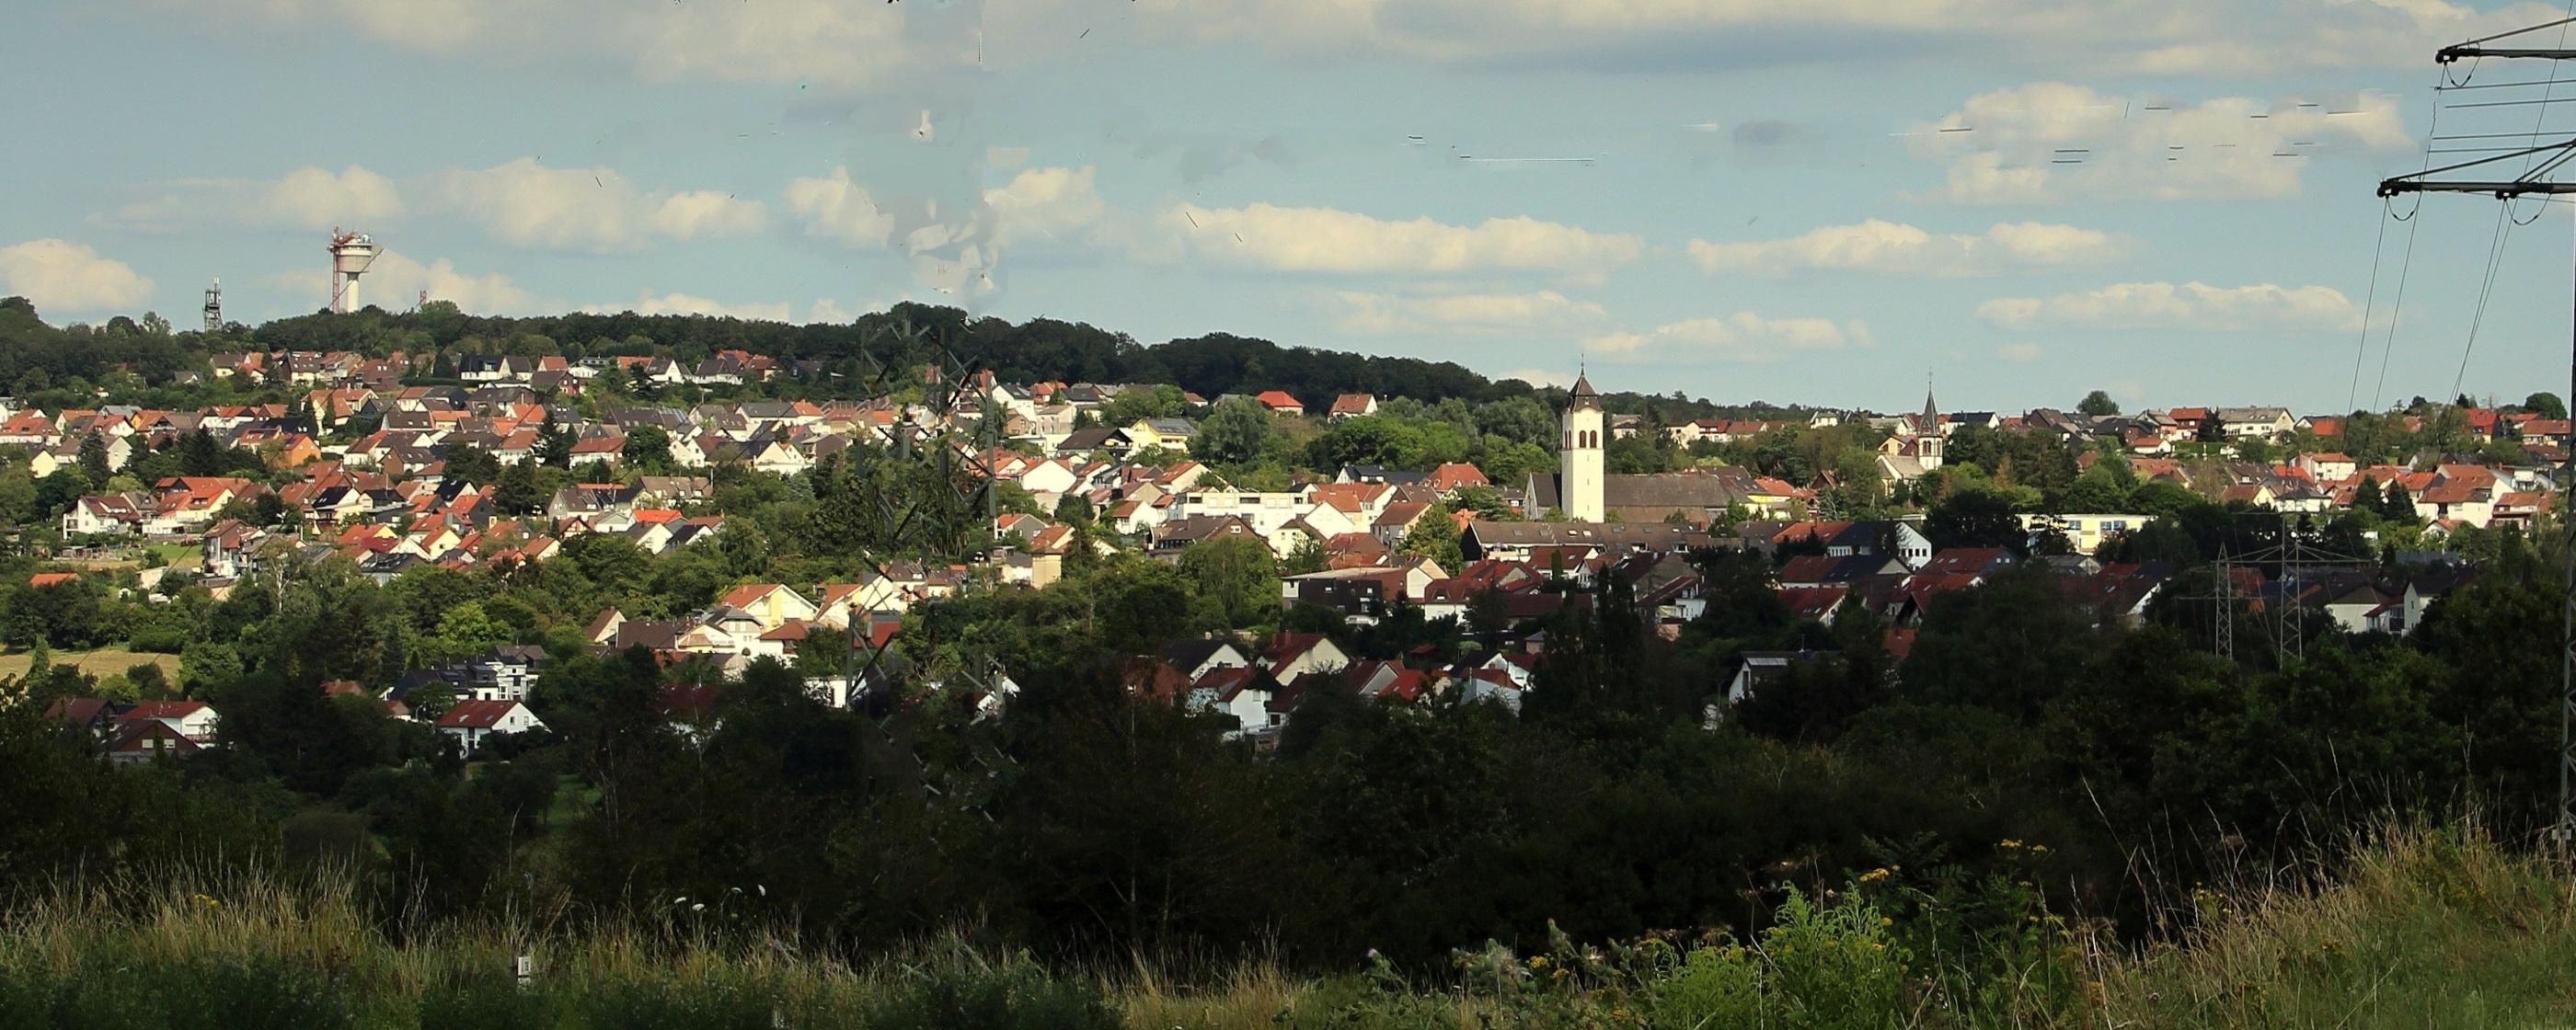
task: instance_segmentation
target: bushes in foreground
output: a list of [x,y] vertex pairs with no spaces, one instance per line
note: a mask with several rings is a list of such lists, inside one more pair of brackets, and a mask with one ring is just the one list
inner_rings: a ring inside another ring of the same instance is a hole
[[[11,913],[0,927],[0,1028],[140,1026],[445,1028],[854,1027],[876,1028],[1585,1027],[1703,1028],[2461,1026],[2541,1025],[2571,1009],[2563,971],[2576,966],[2576,906],[2568,877],[2544,861],[2512,855],[2472,830],[2394,832],[2355,849],[2339,881],[2320,887],[2276,879],[2202,891],[2184,938],[2130,953],[2083,922],[2060,922],[2027,895],[2026,933],[1969,951],[1945,950],[1940,906],[1893,875],[1867,875],[1824,898],[1791,893],[1774,925],[1751,939],[1661,933],[1597,946],[1558,935],[1534,955],[1494,945],[1457,954],[1453,973],[1434,985],[1406,979],[1381,960],[1324,980],[1294,980],[1274,966],[1250,965],[1207,985],[1174,986],[1148,966],[1092,971],[1047,970],[1023,955],[990,956],[951,939],[857,962],[800,954],[780,935],[701,927],[685,919],[609,928],[521,925],[389,927],[370,924],[348,890],[256,880],[150,886],[137,882],[63,893]],[[519,953],[535,958],[534,982],[519,987],[510,964]]]

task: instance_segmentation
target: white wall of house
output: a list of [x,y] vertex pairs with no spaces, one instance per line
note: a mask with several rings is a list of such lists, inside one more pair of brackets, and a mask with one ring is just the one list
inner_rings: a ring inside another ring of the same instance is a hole
[[1305,514],[1310,509],[1302,492],[1263,493],[1229,490],[1195,490],[1182,493],[1171,506],[1169,517],[1174,518],[1203,515],[1242,517],[1258,533],[1266,538],[1288,522]]

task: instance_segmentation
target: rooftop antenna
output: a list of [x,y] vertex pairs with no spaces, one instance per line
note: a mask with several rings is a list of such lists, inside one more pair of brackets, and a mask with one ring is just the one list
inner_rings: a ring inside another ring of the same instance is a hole
[[221,297],[220,279],[216,278],[205,292],[203,304],[203,331],[212,334],[220,331],[222,326]]
[[[2379,184],[2377,194],[2383,198],[2402,193],[2484,193],[2508,204],[2520,196],[2576,194],[2576,183],[2555,182],[2549,177],[2576,155],[2576,137],[2388,179]],[[2568,514],[2561,532],[2570,534],[2565,557],[2561,652],[2562,675],[2561,727],[2558,812],[2548,833],[2553,849],[2562,862],[2576,855],[2576,513]],[[2440,47],[2434,59],[2441,66],[2466,58],[2529,58],[2555,61],[2576,59],[2576,49],[2564,47],[2488,47],[2490,41],[2576,22],[2574,17]],[[2476,170],[2517,158],[2523,159],[2523,170],[2510,178],[2444,179],[2436,178],[2447,173]],[[2572,452],[2560,483],[2576,487],[2576,452]],[[2571,337],[2570,382],[2576,387],[2576,337]]]

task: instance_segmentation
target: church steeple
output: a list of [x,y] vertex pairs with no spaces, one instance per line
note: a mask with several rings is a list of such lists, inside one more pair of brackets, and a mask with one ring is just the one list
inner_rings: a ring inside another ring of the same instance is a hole
[[1921,467],[1927,470],[1940,467],[1943,462],[1944,437],[1941,429],[1939,413],[1927,376],[1927,392],[1925,404],[1917,429],[1914,449],[1916,459]]
[[1569,401],[1561,417],[1562,438],[1558,476],[1558,506],[1568,519],[1596,523],[1605,519],[1605,419],[1597,392],[1582,372],[1569,392]]

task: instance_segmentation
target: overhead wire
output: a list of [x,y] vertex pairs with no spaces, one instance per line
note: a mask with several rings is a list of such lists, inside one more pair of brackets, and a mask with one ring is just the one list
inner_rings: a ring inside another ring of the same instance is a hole
[[2552,27],[2561,27],[2561,43],[2565,38],[2568,24],[2576,22],[2576,3],[2571,3],[2569,15],[2561,19],[2467,40],[2456,46],[2471,46]]
[[2498,204],[2498,223],[2492,231],[2490,247],[2478,296],[2473,309],[2472,318],[2458,371],[2451,394],[2456,398],[2492,293],[2504,246],[2510,234],[2509,217],[2513,201],[2507,199]]
[[2351,406],[2357,399],[2358,382],[2367,353],[2370,328],[2370,314],[2375,303],[2376,282],[2379,276],[2388,224],[2393,213],[2393,198],[2383,198],[2383,215],[2379,222],[2364,309],[2365,316],[2361,331],[2347,404],[2347,410],[2353,410]]
[[[2493,291],[2504,252],[2514,227],[2530,222],[2512,217],[2513,200],[2505,197],[2499,204],[2497,221],[2491,233],[2490,251],[2450,395],[2459,396]],[[2544,91],[2539,101],[2509,102],[2539,106],[2528,138],[2530,145],[2537,148],[2548,105],[2553,102],[2572,102],[2575,98],[2554,98],[2555,86],[2561,81],[2552,76],[2540,84]],[[2525,154],[2519,182],[2546,177],[2576,154],[2576,149],[2570,147],[2533,166],[2533,155]],[[2553,26],[2559,27],[2558,47],[2564,49],[2571,23],[2576,23],[2576,0],[2568,0],[2568,18],[2500,35],[2514,35]],[[2530,221],[2537,221],[2547,210],[2546,204],[2536,207]],[[2462,107],[2505,106],[2509,103],[2457,105]]]
[[[2417,203],[2403,219],[2409,223],[2405,248],[2383,347],[2382,361],[2374,387],[2373,411],[2378,409],[2384,396],[2385,380],[2394,346],[2394,340],[2401,319],[2407,283],[2410,279],[2412,254],[2421,223],[2422,206],[2420,194]],[[2425,162],[2430,165],[2431,136],[2437,134],[2441,107],[2437,97],[2428,121]],[[2447,73],[2447,69],[2437,69],[2437,84]],[[2365,347],[2368,329],[2366,312],[2364,331]]]
[[2472,85],[2464,81],[2457,84],[2438,85],[2434,87],[2437,92],[2446,92],[2458,90],[2508,88],[2544,85],[2555,83],[2576,83],[2576,79],[2553,79],[2544,80],[2530,80],[2476,84]]

